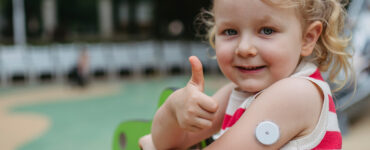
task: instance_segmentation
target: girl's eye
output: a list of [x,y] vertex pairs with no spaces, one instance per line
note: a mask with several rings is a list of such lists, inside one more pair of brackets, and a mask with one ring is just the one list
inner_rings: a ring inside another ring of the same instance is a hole
[[226,29],[225,31],[224,29],[224,34],[228,35],[229,36],[238,34],[237,33],[237,31],[232,29]]
[[275,32],[273,29],[269,28],[265,28],[267,27],[263,28],[262,29],[260,32],[261,34],[270,35],[274,32]]

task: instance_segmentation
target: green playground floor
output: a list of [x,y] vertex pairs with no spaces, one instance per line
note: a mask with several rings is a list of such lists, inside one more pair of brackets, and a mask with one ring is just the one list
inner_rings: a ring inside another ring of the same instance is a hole
[[[112,146],[113,134],[115,129],[121,122],[129,120],[148,120],[152,118],[154,114],[159,96],[162,90],[168,87],[183,87],[187,82],[190,76],[175,76],[165,78],[155,77],[144,79],[122,80],[118,81],[121,86],[119,86],[118,92],[103,96],[98,96],[91,98],[74,98],[66,100],[61,100],[38,103],[30,105],[17,106],[10,109],[11,113],[26,113],[39,114],[48,117],[51,123],[50,128],[39,137],[30,141],[27,143],[18,147],[21,150],[110,150]],[[222,76],[206,76],[205,85],[207,94],[211,94],[217,90],[220,86],[227,82]],[[15,89],[10,92],[17,92]],[[32,125],[28,128],[32,129]]]

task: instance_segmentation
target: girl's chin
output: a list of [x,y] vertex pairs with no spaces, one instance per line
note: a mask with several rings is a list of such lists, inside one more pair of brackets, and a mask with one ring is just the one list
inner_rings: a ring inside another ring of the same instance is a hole
[[248,92],[252,93],[256,93],[268,87],[269,85],[268,81],[261,79],[242,79],[234,78],[234,80],[230,80],[237,85],[237,90],[240,91]]
[[252,93],[256,93],[262,90],[263,90],[263,88],[256,86],[242,86],[238,85],[238,88],[237,86],[236,90],[246,92]]

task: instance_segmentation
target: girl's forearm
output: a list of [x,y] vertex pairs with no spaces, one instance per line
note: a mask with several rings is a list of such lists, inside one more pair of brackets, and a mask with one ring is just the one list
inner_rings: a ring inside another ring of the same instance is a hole
[[160,107],[156,113],[153,120],[152,129],[151,131],[154,145],[158,149],[181,149],[181,145],[182,145],[185,138],[185,131],[178,125],[176,117],[173,111],[171,110],[170,101],[171,95],[167,101]]

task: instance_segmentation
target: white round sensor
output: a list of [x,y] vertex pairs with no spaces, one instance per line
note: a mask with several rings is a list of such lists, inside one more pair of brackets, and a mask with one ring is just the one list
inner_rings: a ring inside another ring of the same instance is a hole
[[274,122],[268,121],[264,121],[260,123],[259,123],[255,131],[255,135],[258,141],[263,144],[266,145],[271,145],[275,143],[279,139],[280,135],[279,129],[278,124],[277,126]]

